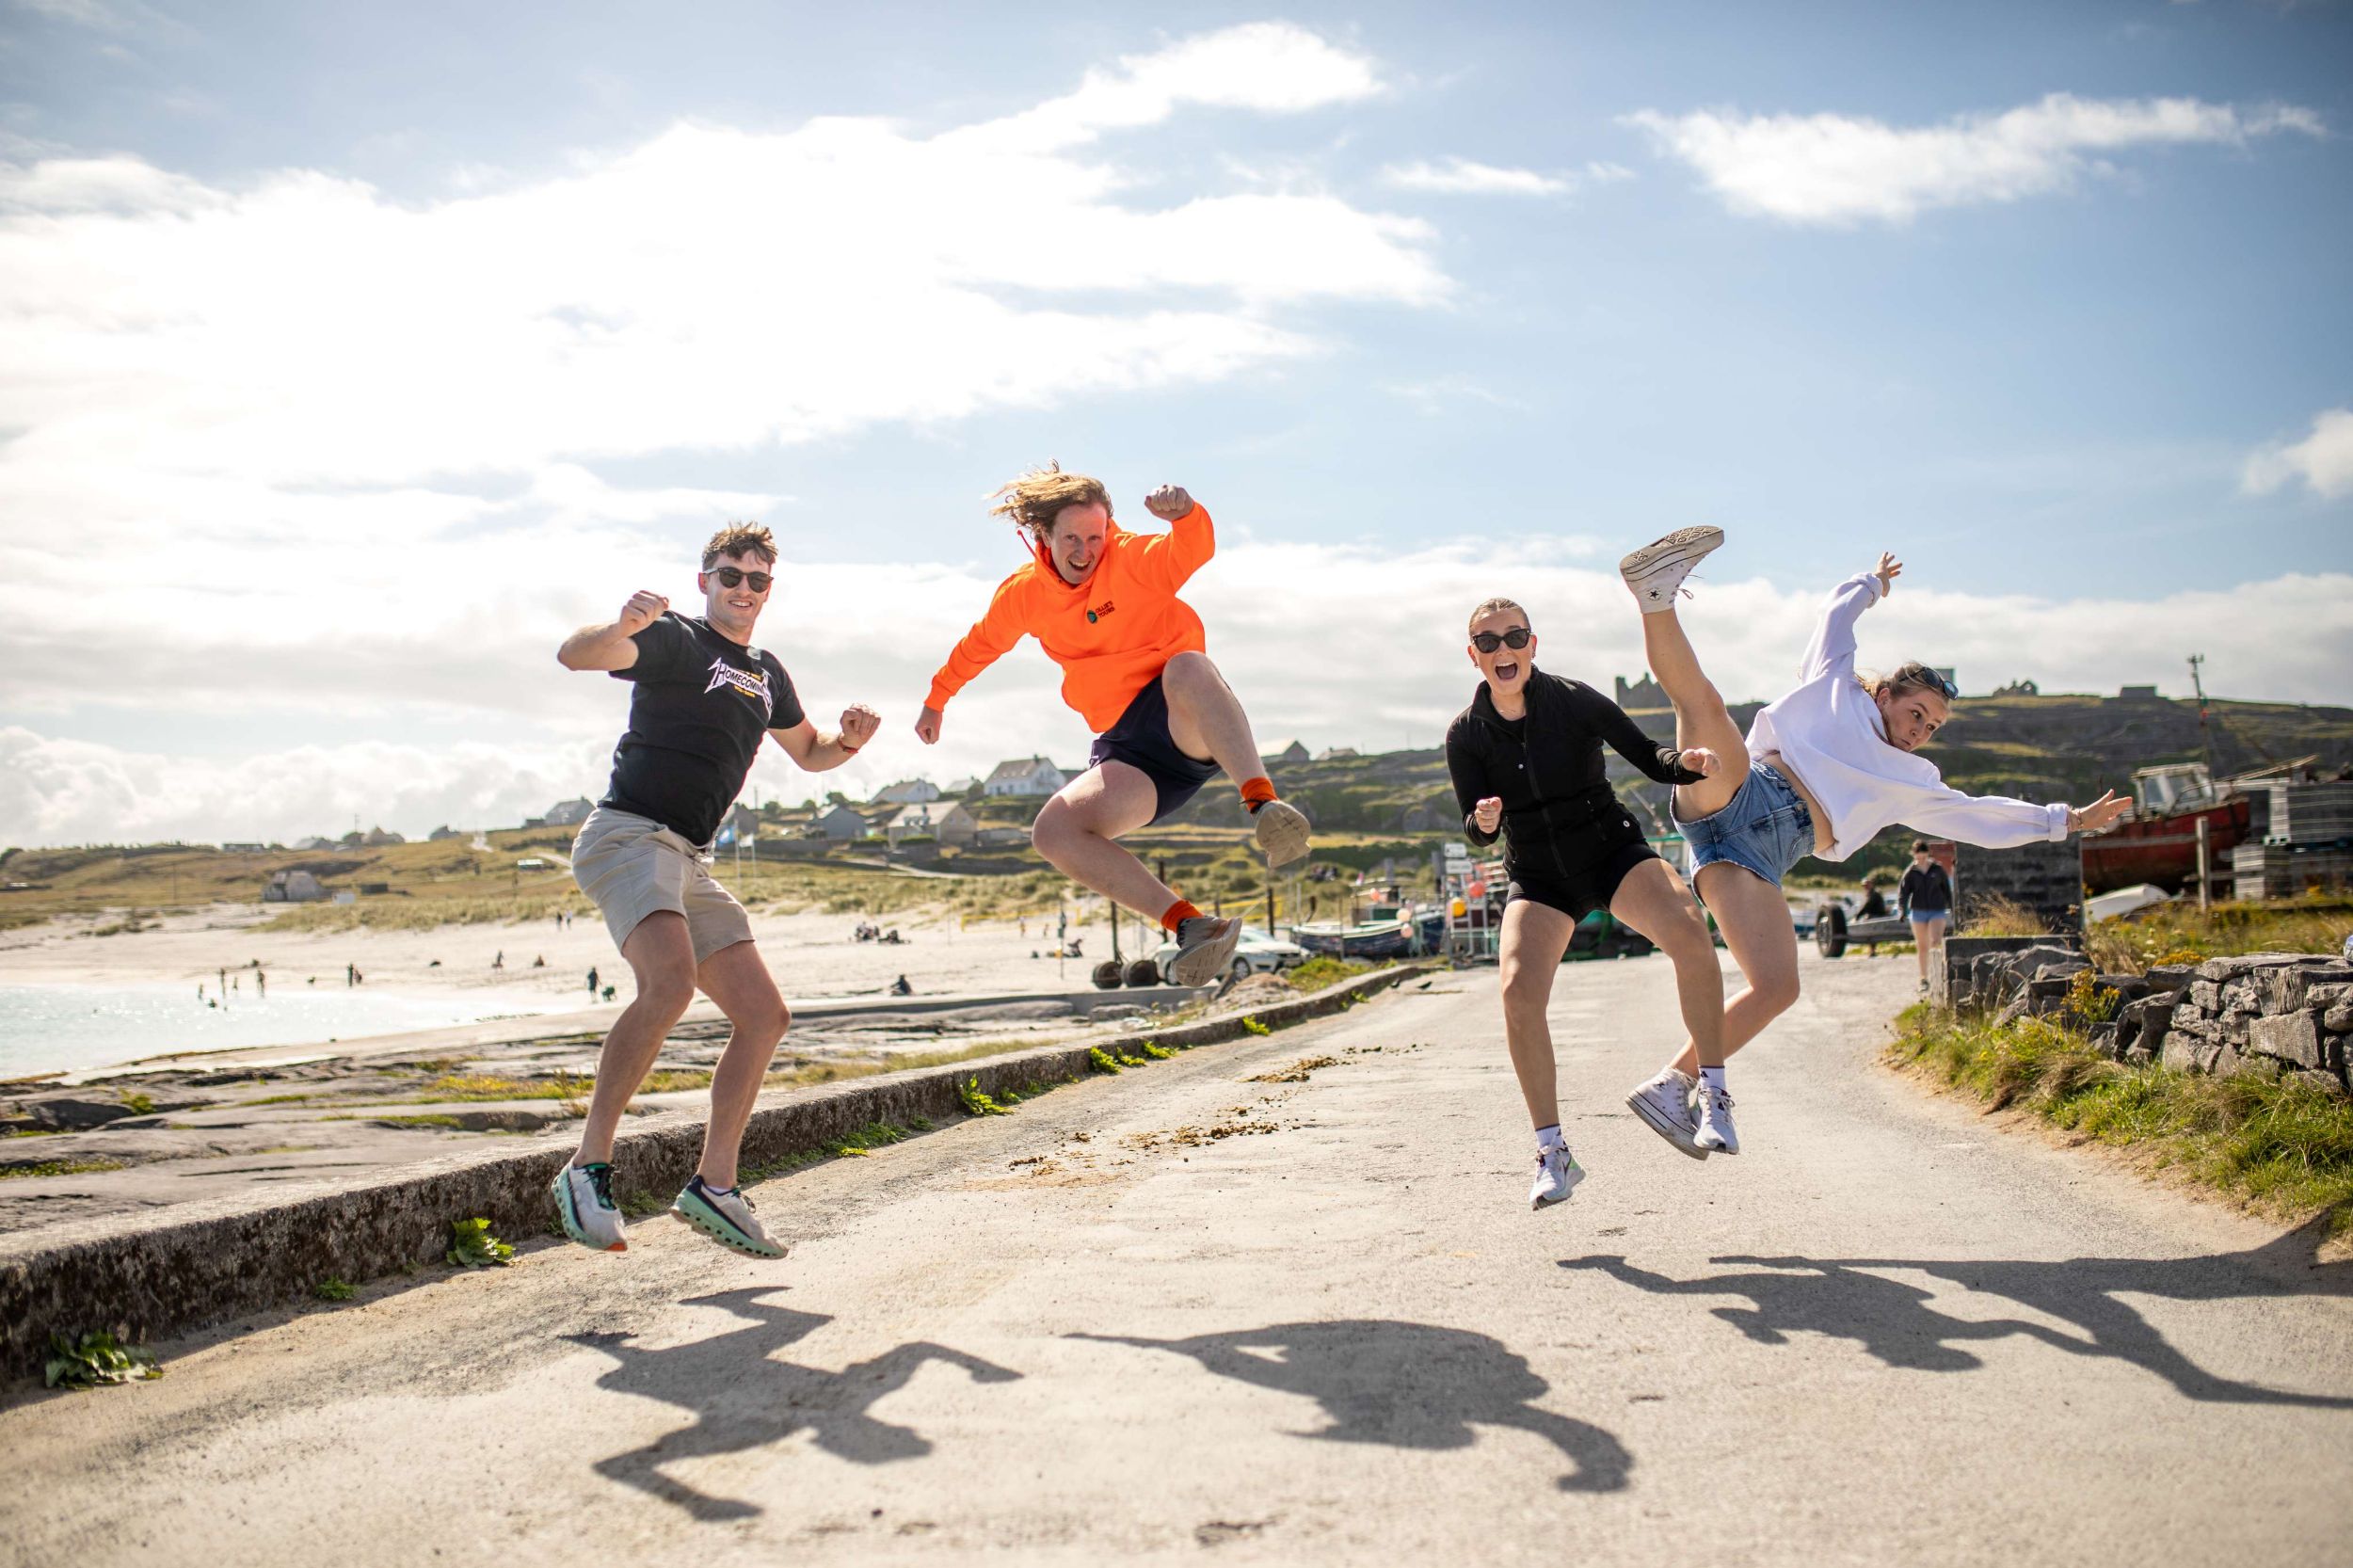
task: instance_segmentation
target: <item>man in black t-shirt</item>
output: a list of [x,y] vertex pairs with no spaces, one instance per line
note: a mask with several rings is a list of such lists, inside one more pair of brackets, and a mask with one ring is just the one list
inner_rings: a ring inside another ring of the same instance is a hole
[[733,1030],[712,1080],[712,1112],[698,1169],[671,1208],[676,1216],[728,1246],[761,1257],[784,1255],[735,1186],[739,1146],[766,1071],[790,1020],[783,1000],[754,946],[747,915],[706,868],[709,845],[756,759],[763,735],[770,735],[807,772],[838,768],[874,734],[879,717],[863,704],[845,709],[837,733],[822,733],[808,720],[789,676],[775,656],[749,644],[771,586],[777,552],[769,529],[730,524],[706,544],[696,587],[707,596],[703,617],[680,616],[652,591],[633,593],[615,622],[576,632],[557,652],[566,668],[602,671],[632,683],[629,726],[616,748],[608,793],[581,827],[572,855],[574,877],[598,906],[636,979],[636,996],[605,1037],[579,1150],[552,1185],[560,1220],[571,1239],[602,1251],[626,1250],[624,1224],[611,1192],[611,1148],[621,1115],[699,985],[729,1019]]

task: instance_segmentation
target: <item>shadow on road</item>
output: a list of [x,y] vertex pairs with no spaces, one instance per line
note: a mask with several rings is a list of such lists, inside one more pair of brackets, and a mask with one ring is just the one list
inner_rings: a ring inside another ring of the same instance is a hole
[[1009,1383],[1021,1375],[950,1348],[925,1342],[905,1344],[836,1373],[771,1359],[775,1352],[808,1336],[830,1319],[761,1303],[771,1287],[757,1287],[696,1298],[680,1304],[722,1306],[750,1325],[669,1349],[650,1350],[632,1344],[630,1336],[588,1334],[567,1336],[613,1357],[619,1364],[599,1378],[599,1387],[677,1404],[697,1417],[695,1426],[597,1463],[598,1473],[680,1507],[699,1520],[719,1521],[754,1516],[762,1511],[749,1502],[709,1496],[663,1473],[664,1466],[680,1460],[763,1448],[806,1429],[824,1450],[856,1463],[876,1464],[920,1457],[931,1451],[931,1443],[911,1430],[870,1416],[871,1404],[904,1386],[927,1361],[961,1367],[979,1383]]
[[[2218,1377],[2201,1368],[2173,1347],[2123,1296],[2186,1301],[2353,1296],[2353,1266],[2313,1261],[2326,1232],[2326,1216],[2247,1252],[2185,1258],[2076,1258],[2054,1261],[1848,1259],[1729,1256],[1710,1259],[1719,1266],[1754,1270],[1681,1281],[1633,1266],[1621,1256],[1593,1256],[1561,1262],[1563,1269],[1598,1271],[1655,1295],[1746,1297],[1751,1305],[1717,1307],[1713,1313],[1761,1344],[1781,1344],[1795,1331],[1851,1339],[1889,1367],[1957,1372],[1983,1365],[1964,1344],[2023,1336],[2077,1355],[2124,1360],[2168,1382],[2194,1400],[2349,1408],[2353,1398],[2285,1391]],[[1929,1306],[1933,1291],[1885,1277],[1879,1271],[1918,1272],[2025,1306],[2075,1326],[2081,1337],[2034,1320],[1960,1319]]]
[[1556,1482],[1562,1491],[1606,1492],[1625,1488],[1633,1461],[1615,1436],[1602,1429],[1538,1408],[1533,1402],[1550,1390],[1522,1357],[1488,1336],[1391,1320],[1288,1323],[1256,1330],[1174,1339],[1077,1334],[1069,1337],[1166,1351],[1192,1357],[1215,1374],[1318,1400],[1332,1425],[1299,1436],[1419,1449],[1469,1448],[1477,1426],[1502,1427],[1533,1433],[1557,1448],[1576,1468]]

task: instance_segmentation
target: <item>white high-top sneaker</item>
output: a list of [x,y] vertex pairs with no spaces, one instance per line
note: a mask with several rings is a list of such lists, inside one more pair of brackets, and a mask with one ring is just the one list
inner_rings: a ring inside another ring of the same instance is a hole
[[1709,1151],[1695,1143],[1695,1127],[1689,1100],[1695,1087],[1693,1080],[1670,1066],[1628,1095],[1625,1104],[1649,1127],[1681,1153],[1704,1160]]
[[1694,1141],[1698,1147],[1710,1152],[1736,1156],[1739,1151],[1739,1144],[1732,1117],[1733,1099],[1727,1090],[1714,1089],[1703,1078],[1697,1092],[1698,1102]]
[[1684,579],[1700,560],[1724,543],[1723,531],[1711,525],[1679,529],[1621,558],[1621,574],[1647,615],[1672,609]]

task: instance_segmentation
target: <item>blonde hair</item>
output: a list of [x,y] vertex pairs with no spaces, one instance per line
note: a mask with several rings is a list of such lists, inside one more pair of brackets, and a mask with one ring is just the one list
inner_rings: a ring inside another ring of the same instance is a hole
[[1101,504],[1108,519],[1113,513],[1110,494],[1102,482],[1091,476],[1064,472],[1056,460],[1026,472],[992,492],[990,515],[1005,517],[1044,543],[1049,541],[1056,518],[1066,506]]
[[716,532],[705,545],[701,559],[701,569],[708,572],[722,556],[755,555],[773,568],[777,558],[777,550],[770,529],[765,526],[744,523],[728,523]]
[[1516,601],[1507,598],[1496,597],[1482,601],[1471,612],[1468,626],[1473,627],[1489,615],[1507,610],[1518,614],[1525,623],[1529,618],[1527,611]]
[[1899,697],[1912,691],[1931,692],[1950,701],[1957,699],[1957,694],[1948,690],[1948,683],[1934,668],[1920,661],[1908,661],[1886,674],[1860,674],[1858,679],[1864,689],[1875,697]]

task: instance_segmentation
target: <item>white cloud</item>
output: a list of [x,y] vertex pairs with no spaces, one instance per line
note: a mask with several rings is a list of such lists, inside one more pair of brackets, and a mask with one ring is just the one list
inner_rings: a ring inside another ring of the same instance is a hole
[[2323,136],[2321,120],[2312,110],[2278,104],[2244,109],[2190,99],[2090,100],[2057,93],[2003,113],[1964,115],[1932,127],[1899,127],[1865,118],[1832,114],[1744,116],[1730,110],[1676,115],[1643,110],[1623,120],[1648,133],[1660,152],[1684,161],[1733,211],[1792,222],[1840,225],[1869,219],[1901,223],[1929,209],[2020,199],[2066,189],[2086,174],[2111,171],[2102,155],[2144,146],[2195,144],[2245,145],[2250,138],[2288,131]]
[[1415,191],[1457,194],[1557,195],[1570,189],[1570,180],[1524,168],[1491,166],[1458,157],[1449,157],[1436,163],[1421,160],[1388,166],[1381,172],[1384,182],[1394,188]]
[[[600,792],[628,696],[622,683],[560,671],[550,657],[562,618],[541,608],[523,617],[534,630],[434,654],[431,642],[373,646],[311,676],[291,694],[312,712],[391,712],[429,697],[452,712],[476,712],[497,743],[268,746],[236,761],[157,755],[44,737],[34,726],[0,732],[0,843],[291,838],[347,826],[353,815],[414,834],[446,821],[468,826],[513,822],[568,795]],[[1594,539],[1522,535],[1506,559],[1470,542],[1403,552],[1303,543],[1229,542],[1186,591],[1209,626],[1209,645],[1270,748],[1290,739],[1374,749],[1434,745],[1477,680],[1463,652],[1462,622],[1471,604],[1498,592],[1526,603],[1541,638],[1540,664],[1599,685],[1642,670],[1640,618],[1614,573],[1594,567]],[[2341,703],[2353,653],[2353,575],[2325,572],[2145,600],[1948,593],[1907,584],[1863,623],[1864,664],[1886,666],[1914,656],[1957,667],[1972,692],[2025,677],[2051,690],[2104,691],[2153,680],[2174,688],[2182,647],[2201,647],[2216,688],[2232,696]],[[853,643],[834,634],[871,567],[803,568],[784,576],[760,639],[781,656],[821,726],[855,698],[884,710],[885,729],[849,769],[805,776],[771,746],[751,779],[764,796],[797,801],[838,787],[857,797],[894,778],[920,774],[940,782],[1038,751],[1068,765],[1082,760],[1088,736],[1057,695],[1058,671],[1027,642],[953,700],[941,744],[926,749],[908,728],[933,668],[985,602],[998,570],[911,566],[894,583],[892,638]],[[1701,582],[1685,619],[1713,677],[1735,698],[1775,695],[1790,677],[1822,595],[1729,578]],[[269,659],[267,648],[135,662],[118,684],[192,704],[283,688],[313,661]],[[168,684],[173,664],[191,664],[184,687]],[[38,652],[11,643],[0,661]],[[579,601],[574,621],[603,608]]]
[[2322,498],[2332,499],[2353,492],[2353,408],[2326,409],[2315,417],[2310,433],[2300,442],[2268,444],[2249,456],[2242,472],[2242,488],[2249,493],[2266,494],[2297,478]]

